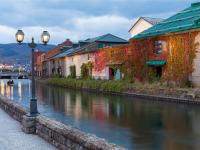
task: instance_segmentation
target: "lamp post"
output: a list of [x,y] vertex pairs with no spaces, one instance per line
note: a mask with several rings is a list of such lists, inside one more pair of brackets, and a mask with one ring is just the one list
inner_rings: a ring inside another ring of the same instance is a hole
[[[32,98],[30,100],[30,116],[34,117],[35,116],[38,114],[37,103],[35,88],[35,76],[34,63],[35,65],[34,59],[35,61],[34,56],[34,49],[35,49],[37,45],[34,41],[34,38],[32,38],[32,42],[27,45],[32,49]],[[46,45],[49,41],[50,39],[50,35],[47,31],[43,31],[42,36],[41,34],[41,38],[42,42]],[[16,34],[16,40],[18,43],[22,43],[24,39],[24,34],[22,30],[18,30]]]

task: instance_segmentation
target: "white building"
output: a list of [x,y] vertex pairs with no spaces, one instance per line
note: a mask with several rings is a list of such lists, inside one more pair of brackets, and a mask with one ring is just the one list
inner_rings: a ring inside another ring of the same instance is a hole
[[141,17],[134,23],[134,24],[129,31],[129,33],[130,33],[132,37],[144,31],[145,30],[146,30],[159,23],[163,20],[159,18],[142,17]]

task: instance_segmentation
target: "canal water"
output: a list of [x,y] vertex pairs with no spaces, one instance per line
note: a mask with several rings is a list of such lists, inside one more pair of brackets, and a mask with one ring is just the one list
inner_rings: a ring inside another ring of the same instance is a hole
[[[119,96],[104,94],[79,91],[55,87],[45,85],[38,83],[36,90],[37,94],[39,111],[40,113],[80,129],[83,131],[94,134],[111,142],[127,148],[131,150],[189,150],[196,150],[200,149],[200,106],[193,106],[179,105],[167,103],[161,103],[129,97]],[[6,85],[7,80],[0,80],[1,85],[0,90],[1,95],[9,98],[26,107],[29,107],[29,102],[31,90],[31,80],[14,80],[15,84],[11,87]]]

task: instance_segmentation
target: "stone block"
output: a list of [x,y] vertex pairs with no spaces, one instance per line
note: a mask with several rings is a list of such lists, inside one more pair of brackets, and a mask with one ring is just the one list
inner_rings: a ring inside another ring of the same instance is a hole
[[32,117],[27,115],[24,115],[22,121],[22,129],[25,133],[30,134],[35,134],[36,132],[36,117]]
[[35,128],[27,128],[22,126],[22,131],[28,134],[35,134],[36,130],[35,132]]

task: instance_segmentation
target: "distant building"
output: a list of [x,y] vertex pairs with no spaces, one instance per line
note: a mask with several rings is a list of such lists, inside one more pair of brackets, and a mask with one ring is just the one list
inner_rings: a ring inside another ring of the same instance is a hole
[[43,63],[43,75],[46,76],[50,76],[56,74],[55,63],[54,59],[53,61],[52,58],[52,57],[56,56],[58,54],[64,49],[69,48],[73,46],[73,43],[69,40],[71,39],[67,39],[67,40],[60,44],[54,48],[45,53],[44,60],[42,63]]
[[140,17],[134,24],[129,31],[132,37],[144,31],[145,30],[146,30],[159,23],[164,19],[158,18],[142,17]]
[[[51,76],[53,74],[58,74],[66,77],[70,75],[71,73],[70,68],[71,66],[75,66],[76,77],[79,78],[81,75],[81,67],[83,63],[87,64],[88,62],[92,62],[96,59],[94,53],[106,47],[118,45],[122,44],[126,44],[129,43],[125,40],[121,38],[111,34],[106,34],[101,36],[81,41],[79,41],[79,44],[72,47],[68,49],[66,48],[57,55],[51,58],[54,63],[55,68],[55,72],[51,72]],[[90,71],[92,77],[95,78],[108,79],[108,68],[105,67],[102,71],[97,73],[93,70]]]
[[37,55],[35,63],[36,74],[37,76],[42,77],[43,75],[43,66],[42,62],[44,61],[45,53],[46,52],[41,52],[39,53],[41,54]]

